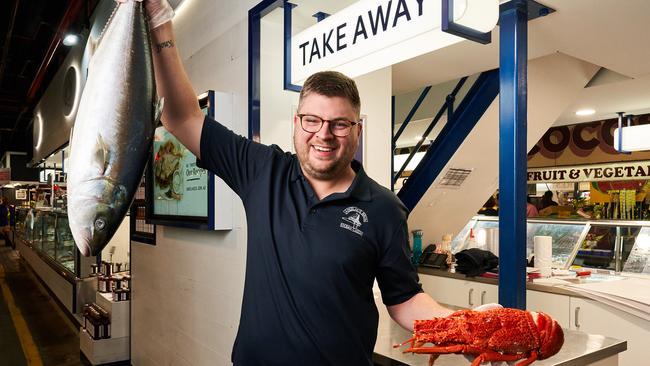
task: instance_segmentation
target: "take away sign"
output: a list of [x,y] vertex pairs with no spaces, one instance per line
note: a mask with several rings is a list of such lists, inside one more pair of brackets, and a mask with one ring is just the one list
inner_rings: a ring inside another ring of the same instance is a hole
[[[292,37],[291,44],[291,64],[292,72],[291,83],[302,84],[307,77],[315,72],[326,70],[337,70],[351,77],[356,77],[460,42],[466,39],[442,31],[442,0],[360,0]],[[499,0],[453,0],[454,22],[481,32],[490,32],[497,23],[499,15]]]

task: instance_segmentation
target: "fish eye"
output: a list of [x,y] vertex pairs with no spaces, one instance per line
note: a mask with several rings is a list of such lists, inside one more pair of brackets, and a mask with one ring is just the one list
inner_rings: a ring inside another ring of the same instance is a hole
[[94,225],[97,230],[102,230],[104,229],[106,225],[106,221],[102,218],[99,218],[95,220]]

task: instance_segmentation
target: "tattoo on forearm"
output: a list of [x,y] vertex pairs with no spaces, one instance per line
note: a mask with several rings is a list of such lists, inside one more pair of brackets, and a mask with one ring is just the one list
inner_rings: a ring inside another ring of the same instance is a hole
[[174,43],[173,40],[169,40],[156,44],[156,50],[159,54],[163,48],[170,48],[174,47]]

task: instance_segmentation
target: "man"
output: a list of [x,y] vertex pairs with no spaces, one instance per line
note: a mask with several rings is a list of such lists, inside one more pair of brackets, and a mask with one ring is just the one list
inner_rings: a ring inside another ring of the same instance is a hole
[[244,294],[239,328],[232,355],[234,365],[372,365],[371,357],[376,338],[378,319],[372,288],[376,278],[391,317],[404,328],[412,329],[414,320],[448,315],[452,311],[441,306],[422,291],[415,271],[409,260],[408,233],[406,223],[407,210],[392,193],[366,176],[360,164],[353,159],[363,127],[360,122],[360,102],[355,82],[340,73],[328,72],[315,74],[306,81],[301,92],[297,114],[293,119],[295,155],[245,139],[203,115],[197,103],[196,95],[183,68],[176,48],[171,21],[173,12],[165,0],[144,1],[150,21],[156,81],[159,95],[165,98],[162,120],[166,128],[200,159],[200,165],[220,176],[242,199],[246,211],[248,226],[248,250]]

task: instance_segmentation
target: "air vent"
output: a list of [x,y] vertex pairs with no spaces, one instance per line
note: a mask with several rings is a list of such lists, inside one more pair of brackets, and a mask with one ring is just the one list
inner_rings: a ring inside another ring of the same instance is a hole
[[446,173],[437,186],[440,188],[459,188],[471,173],[473,169],[450,168]]

